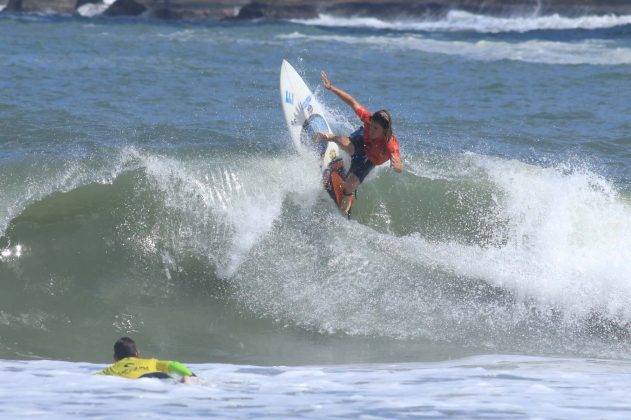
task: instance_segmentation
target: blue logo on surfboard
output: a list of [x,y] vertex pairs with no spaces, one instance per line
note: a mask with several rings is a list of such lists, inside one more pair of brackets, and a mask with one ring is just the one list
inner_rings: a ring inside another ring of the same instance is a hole
[[302,109],[307,108],[307,107],[311,101],[312,100],[312,96],[310,94],[304,101],[302,104]]
[[289,104],[293,105],[294,101],[294,97],[293,93],[287,90],[285,92],[285,102]]

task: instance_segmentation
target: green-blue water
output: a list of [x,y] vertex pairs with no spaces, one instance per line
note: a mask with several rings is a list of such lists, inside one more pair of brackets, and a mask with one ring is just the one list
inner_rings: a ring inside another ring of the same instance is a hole
[[[0,27],[0,358],[48,358],[102,362],[117,336],[134,335],[146,351],[189,361],[271,364],[427,361],[470,355],[507,353],[629,359],[631,312],[631,96],[631,25],[623,18],[497,20],[481,17],[471,26],[466,15],[452,21],[424,24],[399,23],[384,28],[359,20],[322,19],[316,22],[186,23],[46,17],[2,17]],[[293,63],[327,109],[334,131],[349,134],[358,123],[350,110],[318,85],[320,69],[371,110],[390,109],[407,169],[401,176],[381,167],[361,186],[352,222],[345,221],[321,191],[317,159],[293,151],[280,105],[279,72],[283,58]]]

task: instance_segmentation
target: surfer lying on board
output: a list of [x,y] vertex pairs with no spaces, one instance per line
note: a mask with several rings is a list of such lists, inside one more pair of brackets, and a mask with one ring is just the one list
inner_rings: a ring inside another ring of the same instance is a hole
[[398,140],[392,131],[392,119],[387,110],[381,110],[372,114],[349,94],[342,90],[332,85],[326,73],[322,70],[321,75],[324,87],[336,94],[339,98],[353,109],[364,125],[349,136],[339,136],[323,132],[317,133],[314,137],[314,141],[320,142],[325,141],[334,141],[351,156],[351,165],[344,185],[343,196],[339,204],[340,210],[346,214],[350,209],[352,195],[371,170],[376,166],[390,160],[391,167],[397,172],[402,172],[403,166],[401,160]]
[[114,345],[114,364],[97,373],[101,375],[107,375],[118,376],[130,379],[149,378],[170,379],[172,374],[181,377],[181,381],[185,383],[189,382],[191,376],[195,376],[192,371],[182,364],[175,361],[163,361],[155,359],[142,359],[134,341],[128,337],[121,337]]

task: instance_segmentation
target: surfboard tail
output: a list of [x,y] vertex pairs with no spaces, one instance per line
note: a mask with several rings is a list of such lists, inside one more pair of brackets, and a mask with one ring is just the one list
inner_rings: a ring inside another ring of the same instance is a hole
[[[346,180],[346,175],[344,169],[344,163],[343,159],[339,158],[332,161],[324,173],[325,188],[335,203],[339,206],[343,196],[344,184]],[[354,203],[354,197],[351,197],[351,205],[348,214],[350,218],[350,210]]]

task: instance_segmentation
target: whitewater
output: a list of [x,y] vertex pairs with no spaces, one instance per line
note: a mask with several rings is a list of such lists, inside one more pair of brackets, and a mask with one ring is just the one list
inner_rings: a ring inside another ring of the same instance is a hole
[[[231,23],[101,20],[99,5],[86,6],[78,17],[4,15],[0,20],[2,76],[0,86],[0,338],[0,417],[115,417],[132,413],[149,417],[372,417],[527,418],[590,417],[625,418],[629,416],[631,317],[631,105],[625,92],[631,77],[631,24],[626,16],[534,16],[495,18],[452,12],[442,20],[393,22],[324,16],[312,21]],[[281,60],[291,61],[325,107],[334,132],[348,134],[359,124],[350,110],[318,84],[320,69],[371,110],[390,109],[407,170],[398,175],[386,166],[375,169],[360,188],[351,222],[341,217],[322,189],[317,156],[293,150],[281,111],[278,81]],[[136,339],[144,356],[183,361],[199,376],[190,386],[154,380],[129,381],[92,375],[111,361],[113,341],[126,334]]]

